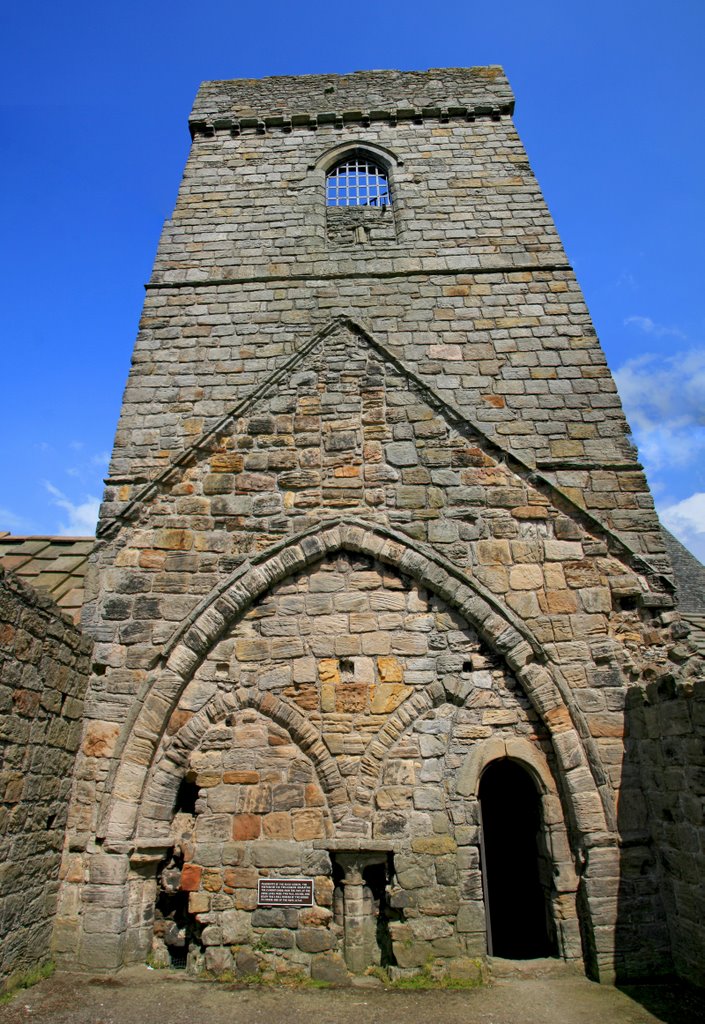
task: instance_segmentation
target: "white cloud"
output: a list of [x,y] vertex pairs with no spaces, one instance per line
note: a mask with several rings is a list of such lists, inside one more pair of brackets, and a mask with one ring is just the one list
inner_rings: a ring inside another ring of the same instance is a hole
[[4,507],[0,507],[0,533],[5,532],[25,532],[31,529],[31,524],[24,518],[14,513],[9,509]]
[[625,326],[634,326],[645,333],[658,337],[670,336],[679,338],[685,340],[686,336],[680,329],[656,323],[651,318],[638,315],[633,315],[624,320]]
[[705,350],[694,349],[665,357],[648,354],[626,362],[614,375],[631,428],[648,472],[654,472],[666,468],[682,468],[696,463],[705,449]]
[[696,492],[689,497],[659,510],[659,514],[663,523],[701,562],[705,563],[705,492]]
[[84,496],[84,500],[78,503],[74,503],[62,492],[48,481],[44,483],[52,499],[52,503],[63,510],[68,516],[68,521],[59,525],[58,532],[63,536],[94,535],[97,521],[100,502],[99,498],[89,495]]

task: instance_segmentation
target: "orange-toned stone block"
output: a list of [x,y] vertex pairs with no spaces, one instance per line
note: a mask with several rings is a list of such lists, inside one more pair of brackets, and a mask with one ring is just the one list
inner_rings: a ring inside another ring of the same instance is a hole
[[380,681],[384,683],[399,683],[403,681],[403,667],[400,661],[396,658],[392,656],[381,656],[377,658],[377,664]]
[[287,840],[292,838],[292,823],[289,813],[283,812],[273,812],[262,817],[262,828],[263,836],[270,839],[280,839]]
[[315,906],[299,911],[298,922],[300,926],[319,927],[327,927],[331,918],[331,911],[319,906]]
[[565,731],[573,727],[569,712],[566,707],[555,707],[546,712],[545,717],[546,724],[555,731]]
[[66,881],[74,883],[83,881],[85,872],[83,858],[82,854],[66,854],[63,860],[60,871],[60,877]]
[[167,735],[173,735],[178,732],[180,728],[188,722],[193,715],[193,712],[180,709],[176,709],[170,717],[167,728]]
[[212,455],[210,461],[210,466],[213,473],[227,473],[240,472],[243,468],[243,455],[233,452],[219,452]]
[[314,892],[316,903],[320,906],[328,907],[332,905],[333,900],[334,884],[331,878],[324,876],[316,876],[314,884]]
[[235,816],[233,820],[233,828],[232,833],[234,841],[243,841],[255,839],[259,837],[261,828],[261,818],[253,814],[241,814]]
[[243,889],[251,889],[257,887],[258,872],[253,868],[244,868],[236,867],[234,868],[226,868],[223,873],[224,885],[226,890]]
[[172,528],[165,528],[155,531],[154,547],[158,549],[186,551],[191,549],[193,542],[193,535],[191,531],[182,529]]
[[572,613],[577,611],[577,600],[574,592],[567,590],[555,590],[551,591],[547,591],[545,597],[547,610],[551,613]]
[[516,506],[512,511],[515,518],[522,520],[541,519],[545,519],[549,518],[549,512],[544,506],[537,505]]
[[307,807],[316,807],[325,805],[325,799],[319,786],[314,783],[305,785],[305,803]]
[[199,773],[196,777],[196,785],[200,788],[211,788],[221,783],[221,776],[212,770],[211,772],[205,772]]
[[239,771],[233,770],[223,772],[223,782],[227,784],[242,784],[246,785],[259,783],[260,779],[259,772],[246,770]]
[[161,570],[165,564],[166,555],[164,551],[158,551],[150,549],[143,549],[139,555],[139,563],[140,567],[145,568]]
[[223,879],[221,874],[219,871],[212,869],[208,869],[204,871],[202,878],[202,888],[209,892],[218,892],[222,889],[223,883]]
[[325,828],[323,816],[319,810],[306,809],[292,812],[292,822],[294,839],[299,840],[305,840],[316,839],[325,837]]
[[181,880],[180,887],[182,891],[192,892],[199,889],[203,870],[201,866],[194,864],[185,864],[181,873]]
[[413,691],[411,687],[398,683],[383,683],[374,687],[371,705],[371,710],[373,714],[388,714],[395,710]]
[[284,736],[280,736],[270,731],[268,734],[268,745],[274,747],[278,747],[287,745],[289,743],[289,739]]
[[483,395],[482,397],[484,401],[496,408],[504,408],[506,404],[504,397],[497,395],[488,394],[490,395]]
[[82,745],[83,753],[90,757],[110,757],[114,751],[120,729],[119,725],[115,723],[105,723],[97,721],[88,721]]
[[590,732],[595,738],[622,738],[625,732],[624,719],[622,715],[618,713],[608,714],[600,715],[591,715],[588,720]]
[[338,683],[340,679],[337,659],[321,659],[318,663],[318,672],[321,683]]
[[318,687],[314,684],[302,684],[285,692],[287,693],[302,710],[311,711],[318,710],[319,702]]
[[364,711],[367,707],[369,699],[369,692],[371,688],[368,684],[362,684],[349,683],[336,687],[336,712],[357,712]]

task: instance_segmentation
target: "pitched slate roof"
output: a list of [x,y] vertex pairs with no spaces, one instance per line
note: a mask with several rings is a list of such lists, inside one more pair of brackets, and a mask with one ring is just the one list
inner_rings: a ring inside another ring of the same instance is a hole
[[79,624],[84,595],[84,580],[89,555],[95,542],[93,537],[14,536],[7,533],[0,533],[0,566],[14,573],[22,580],[38,590],[49,595],[71,620]]
[[683,617],[691,627],[690,641],[701,655],[705,656],[705,566],[666,529],[662,527],[665,544],[672,564],[677,588],[677,607]]
[[683,613],[705,616],[705,566],[674,536],[662,526],[662,532],[667,550],[673,567],[677,590],[677,608]]

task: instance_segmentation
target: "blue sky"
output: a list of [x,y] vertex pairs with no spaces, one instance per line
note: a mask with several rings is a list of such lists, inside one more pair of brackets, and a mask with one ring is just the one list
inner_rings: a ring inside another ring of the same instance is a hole
[[188,149],[187,115],[200,80],[382,68],[410,69],[496,63],[503,64],[517,95],[516,122],[582,287],[623,399],[662,517],[690,548],[705,560],[705,171],[705,4],[701,0],[593,2],[547,0],[426,4],[394,0],[374,6],[310,2],[253,4],[207,0],[38,3],[5,3],[0,12],[0,113],[2,117],[0,327],[2,398],[0,405],[0,528],[16,533],[86,533],[92,531],[147,279],[162,225],[172,208]]

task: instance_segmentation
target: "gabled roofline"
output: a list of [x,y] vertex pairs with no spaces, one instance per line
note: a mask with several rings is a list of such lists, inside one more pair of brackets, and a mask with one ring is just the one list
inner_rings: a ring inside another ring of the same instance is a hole
[[195,461],[199,454],[208,450],[208,445],[237,418],[247,413],[256,402],[275,391],[280,381],[286,377],[322,342],[341,328],[347,329],[367,344],[417,390],[426,402],[443,416],[454,429],[478,442],[486,453],[550,498],[556,508],[578,522],[589,532],[604,540],[610,553],[626,563],[636,572],[648,576],[656,585],[656,589],[671,595],[675,588],[671,578],[658,570],[615,533],[588,511],[579,505],[548,477],[492,438],[475,422],[450,404],[359,324],[350,317],[341,315],[330,321],[236,405],[216,421],[152,480],[145,484],[117,515],[99,524],[96,535],[99,539],[107,537],[135,515],[139,508],[172,480],[182,470]]

